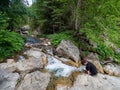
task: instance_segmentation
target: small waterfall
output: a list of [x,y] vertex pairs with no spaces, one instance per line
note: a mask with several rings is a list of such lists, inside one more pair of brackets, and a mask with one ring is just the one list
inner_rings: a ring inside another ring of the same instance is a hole
[[44,68],[51,72],[53,72],[55,76],[60,77],[60,76],[67,77],[70,75],[71,75],[72,72],[76,71],[80,71],[84,70],[85,67],[84,66],[80,66],[79,68],[72,66],[67,65],[56,59],[55,57],[48,55],[48,65]]

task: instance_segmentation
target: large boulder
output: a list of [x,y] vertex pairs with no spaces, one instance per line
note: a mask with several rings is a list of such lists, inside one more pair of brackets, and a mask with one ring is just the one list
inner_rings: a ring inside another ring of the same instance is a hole
[[0,68],[10,72],[12,72],[16,71],[17,67],[16,69],[16,63],[11,63],[13,64],[9,63],[1,63],[0,66]]
[[104,72],[102,65],[100,63],[98,55],[95,53],[90,53],[87,57],[91,63],[92,63],[96,66],[97,70],[101,73],[105,73]]
[[72,88],[70,89],[73,90],[119,90],[120,86],[119,87],[120,83],[120,78],[115,77],[111,77],[106,75],[99,74],[95,77],[93,77],[89,75],[86,75],[82,74],[84,75],[79,75],[76,80]]
[[20,61],[12,63],[13,64],[9,63],[2,63],[0,64],[0,68],[10,72],[18,71],[21,72],[29,71],[40,68],[43,68],[44,64],[42,60],[44,59],[28,58],[30,59],[23,60],[25,61]]
[[79,50],[71,41],[67,40],[62,40],[61,42],[56,49],[56,50],[58,53],[59,54],[65,57],[73,59],[75,62],[79,62],[80,60],[80,55],[79,57],[80,53]]
[[26,55],[30,58],[33,57],[38,59],[46,55],[42,52],[41,53],[41,49],[35,48],[30,48],[32,49],[28,50],[25,52],[23,53]]
[[31,70],[43,68],[44,65],[43,64],[42,59],[38,60],[40,59],[30,58],[29,59],[22,61],[17,62],[16,65],[17,71],[23,72],[27,71],[31,71]]
[[120,86],[120,78],[119,77],[115,77],[101,74],[99,74],[96,76],[91,76],[87,74],[81,74],[83,75],[78,75],[75,82],[74,82],[73,86],[69,87],[71,86],[65,86],[67,85],[63,86],[59,85],[57,86],[57,90],[119,90]]
[[46,63],[44,62],[47,61],[47,58],[45,54],[38,49],[31,49],[26,52],[25,53],[28,57],[29,58],[21,61],[15,62],[13,62],[1,63],[0,66],[1,69],[4,69],[10,72],[18,71],[21,72],[30,71],[36,69],[43,68]]
[[15,86],[16,86],[19,79],[20,79],[20,75],[17,73],[11,73],[7,72],[4,70],[5,71],[1,70],[0,71],[0,90],[15,90]]
[[120,66],[116,64],[110,63],[109,63],[103,67],[105,72],[106,73],[110,75],[120,76]]
[[46,90],[47,87],[50,80],[50,74],[48,73],[43,73],[39,71],[35,71],[35,72],[28,74],[24,77],[24,79],[21,83],[21,84],[18,88],[17,90]]

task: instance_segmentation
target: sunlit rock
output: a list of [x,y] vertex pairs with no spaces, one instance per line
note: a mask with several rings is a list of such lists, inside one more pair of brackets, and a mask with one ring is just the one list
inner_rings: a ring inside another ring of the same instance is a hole
[[99,74],[96,76],[91,76],[87,74],[81,74],[83,75],[79,75],[77,76],[75,81],[74,82],[73,86],[69,87],[71,86],[64,85],[66,86],[60,85],[59,85],[55,88],[58,88],[55,90],[119,90],[120,86],[120,78],[119,77],[115,77],[101,74]]
[[11,73],[7,72],[4,70],[5,71],[1,70],[0,71],[0,90],[15,90],[15,87],[17,83],[20,78],[20,75],[17,73]]
[[24,78],[22,82],[21,83],[21,84],[18,88],[17,90],[46,90],[48,84],[50,80],[50,74],[48,73],[43,73],[39,71],[35,71],[35,72],[27,74]]
[[104,66],[104,69],[105,73],[109,74],[110,75],[120,76],[120,66],[116,64],[108,63],[108,64]]
[[79,57],[80,53],[79,50],[71,41],[67,40],[62,40],[60,44],[58,46],[56,50],[59,54],[65,57],[73,59],[74,61],[78,63],[80,60],[80,55]]
[[16,68],[16,63],[15,62],[13,63],[7,62],[9,63],[1,63],[0,65],[0,69],[5,70],[11,72],[12,72],[16,71],[17,67]]

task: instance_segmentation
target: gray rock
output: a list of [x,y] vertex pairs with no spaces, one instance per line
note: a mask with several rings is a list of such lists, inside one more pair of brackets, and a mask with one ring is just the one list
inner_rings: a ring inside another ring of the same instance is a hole
[[99,58],[97,54],[98,53],[91,53],[86,57],[92,60],[98,60],[99,62]]
[[16,63],[15,62],[11,63],[7,62],[9,63],[1,63],[0,65],[0,69],[5,70],[9,72],[13,72],[16,71],[17,67],[16,68]]
[[32,57],[36,58],[40,58],[45,55],[45,54],[41,52],[41,49],[35,48],[31,48],[31,49],[23,53],[25,54],[29,57],[31,58]]
[[120,78],[119,77],[115,77],[101,74],[99,74],[96,76],[91,76],[87,74],[81,74],[83,75],[78,75],[75,82],[74,82],[73,86],[69,87],[71,86],[62,86],[58,85],[57,88],[57,90],[119,90],[120,86]]
[[13,73],[5,72],[5,69],[4,71],[0,70],[0,90],[15,90],[15,86],[16,86],[18,79],[19,81],[20,75],[17,73]]
[[26,25],[21,28],[22,31],[26,31],[30,30],[30,26],[28,25]]
[[1,69],[4,69],[10,72],[18,71],[21,72],[30,71],[36,69],[45,67],[44,66],[44,61],[47,61],[47,58],[45,54],[43,53],[38,49],[31,49],[27,51],[26,54],[27,56],[28,54],[28,59],[22,60],[17,62],[13,62],[9,63],[11,62],[5,63],[1,63],[0,66]]
[[28,71],[35,70],[33,69],[43,68],[43,65],[42,58],[37,59],[35,58],[29,58],[28,60],[20,61],[16,63],[17,72],[18,71],[23,72]]
[[39,71],[35,71],[35,72],[28,74],[24,77],[24,79],[21,84],[18,88],[17,90],[46,90],[48,84],[50,80],[50,74],[48,73],[43,73]]
[[120,52],[120,48],[115,48],[114,50],[116,54],[119,54]]
[[11,63],[11,64],[15,62],[15,60],[13,59],[7,59],[7,61],[6,59],[7,63]]
[[116,64],[109,63],[103,67],[105,72],[110,75],[120,76],[120,66]]
[[25,57],[21,55],[19,56],[18,57],[18,61],[22,61],[25,60]]
[[79,57],[80,53],[79,50],[73,43],[68,40],[62,40],[60,44],[58,46],[56,50],[59,54],[65,57],[73,59],[75,62],[79,62],[80,60],[80,55]]
[[21,72],[29,71],[40,68],[43,68],[44,65],[42,64],[44,64],[42,60],[43,60],[42,57],[38,59],[34,58],[30,57],[32,58],[27,59],[23,61],[15,62],[11,64],[12,63],[2,63],[0,64],[0,68],[10,72],[18,71]]
[[86,75],[82,74],[84,75],[79,75],[76,80],[72,88],[70,89],[73,90],[113,90],[113,88],[115,88],[119,87],[120,83],[120,78],[115,77],[111,77],[107,75],[98,74],[97,76],[93,77],[89,75]]
[[95,53],[90,53],[87,57],[91,63],[93,63],[96,67],[100,73],[104,73],[102,65],[100,63],[98,55]]

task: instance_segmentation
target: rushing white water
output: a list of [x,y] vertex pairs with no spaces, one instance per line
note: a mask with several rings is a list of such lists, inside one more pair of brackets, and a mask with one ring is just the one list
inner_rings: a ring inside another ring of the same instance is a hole
[[64,64],[60,61],[53,57],[49,55],[48,56],[48,65],[45,67],[48,71],[56,73],[55,74],[55,76],[59,77],[60,76],[67,77],[74,71],[82,71],[84,68],[84,66],[81,66],[78,68]]

